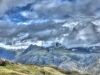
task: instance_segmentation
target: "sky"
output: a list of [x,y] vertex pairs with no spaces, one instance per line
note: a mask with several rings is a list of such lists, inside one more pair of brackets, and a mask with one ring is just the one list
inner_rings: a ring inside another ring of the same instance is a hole
[[77,47],[84,46],[99,45],[100,43],[100,37],[99,39],[100,33],[100,0],[0,0],[0,47],[11,48],[25,48],[29,46],[31,44],[35,44],[41,46],[49,46],[56,42],[60,42],[63,45],[67,47]]

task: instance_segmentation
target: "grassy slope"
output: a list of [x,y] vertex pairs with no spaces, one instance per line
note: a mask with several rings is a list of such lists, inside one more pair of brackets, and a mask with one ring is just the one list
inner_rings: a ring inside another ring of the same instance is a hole
[[13,64],[8,64],[4,66],[0,66],[0,75],[89,75],[87,74],[81,74],[77,72],[73,71],[64,71],[60,69],[53,67],[43,66],[31,65],[27,65],[17,64],[11,63]]

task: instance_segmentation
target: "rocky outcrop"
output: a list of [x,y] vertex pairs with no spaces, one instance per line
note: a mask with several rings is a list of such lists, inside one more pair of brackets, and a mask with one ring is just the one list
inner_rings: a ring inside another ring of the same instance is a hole
[[0,58],[0,66],[5,66],[5,65],[13,63],[14,62],[11,62],[7,60]]

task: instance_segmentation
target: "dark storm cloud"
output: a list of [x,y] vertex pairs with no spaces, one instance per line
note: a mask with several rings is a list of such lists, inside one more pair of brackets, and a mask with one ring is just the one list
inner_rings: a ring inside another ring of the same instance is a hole
[[85,1],[81,0],[77,0],[73,2],[72,0],[72,2],[68,0],[65,1],[67,2],[63,2],[62,0],[52,0],[52,1],[46,4],[44,3],[40,3],[40,2],[33,5],[33,9],[40,15],[38,16],[42,16],[39,14],[42,14],[44,18],[44,15],[46,15],[50,17],[57,18],[61,18],[76,17],[87,16],[87,18],[91,16],[96,16],[96,13],[100,12],[100,8],[99,10],[100,7],[99,2],[100,4],[100,0],[94,0],[96,1],[92,0],[83,0]]
[[10,44],[11,42],[11,45],[13,41],[14,42],[16,43],[16,41],[20,41],[21,42],[31,40],[35,40],[33,41],[39,40],[44,41],[57,38],[58,37],[62,35],[63,34],[68,32],[68,29],[64,27],[62,27],[62,24],[64,23],[58,23],[56,24],[51,21],[50,22],[39,24],[38,25],[33,23],[34,24],[28,25],[17,25],[11,24],[13,25],[4,24],[0,23],[3,25],[0,25],[0,35],[1,33],[0,37],[0,41],[4,42],[6,39],[6,44]]

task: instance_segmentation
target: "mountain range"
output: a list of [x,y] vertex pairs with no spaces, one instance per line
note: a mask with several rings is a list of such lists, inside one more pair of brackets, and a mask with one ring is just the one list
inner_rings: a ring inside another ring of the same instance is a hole
[[4,49],[6,48],[1,48],[0,46],[0,57],[5,58],[3,59],[14,60],[17,54],[15,51]]
[[99,75],[100,73],[100,47],[98,46],[85,47],[81,47],[67,48],[60,44],[61,43],[56,43],[51,46],[47,47],[45,47],[34,45],[31,44],[28,48],[22,51],[22,50],[17,51],[19,52],[12,50],[8,50],[4,48],[1,48],[0,46],[0,56],[1,58],[13,61],[17,63],[19,63],[31,65],[35,65],[50,66],[54,66],[60,68],[64,70],[76,71],[84,73],[90,73],[92,75]]
[[55,66],[62,69],[67,70],[72,70],[73,72],[73,70],[81,72],[90,73],[92,75],[99,75],[100,73],[100,53],[99,55],[100,51],[99,52],[100,47],[99,46],[87,47],[81,47],[69,48],[69,49],[64,47],[64,46],[61,45],[56,43],[56,45],[48,47],[44,48],[46,47],[41,47],[36,45],[32,45],[32,44],[23,52],[17,56],[17,58],[13,61],[18,62],[24,64],[28,64],[43,65],[47,66],[47,65],[51,66]]

